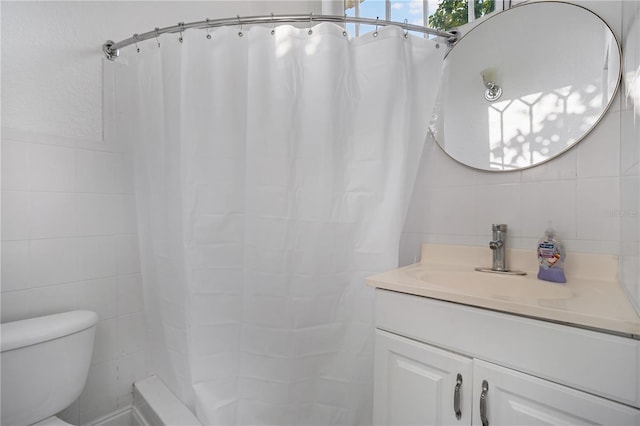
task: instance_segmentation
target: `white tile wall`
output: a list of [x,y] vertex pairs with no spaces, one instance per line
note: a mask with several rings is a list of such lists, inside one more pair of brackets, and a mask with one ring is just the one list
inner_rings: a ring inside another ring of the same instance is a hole
[[[22,240],[20,241],[2,241],[2,257],[1,277],[2,292],[29,288],[29,240]],[[3,321],[12,319],[3,317]]]
[[622,39],[624,56],[624,75],[622,89],[623,94],[620,125],[621,143],[621,165],[620,208],[619,212],[621,245],[621,280],[630,298],[640,314],[640,158],[640,5],[640,1],[622,1],[623,17],[622,21],[623,35]]
[[85,424],[101,416],[96,416],[96,413],[108,414],[114,411],[118,408],[118,359],[93,364],[90,369],[89,373],[83,394],[79,397],[79,404],[78,419],[72,419],[79,424]]
[[578,153],[579,149],[574,148],[563,154],[552,161],[540,165],[532,168],[528,169],[522,171],[522,182],[528,182],[553,181],[559,180],[574,179],[578,176]]
[[521,216],[521,210],[523,194],[523,188],[527,184],[515,183],[505,184],[489,185],[476,188],[475,192],[476,196],[474,208],[475,213],[475,234],[479,236],[489,237],[492,232],[490,227],[487,227],[487,223],[507,223],[509,226],[509,231],[514,235],[523,234],[523,219]]
[[96,330],[94,348],[94,353],[92,361],[95,364],[99,364],[108,361],[118,359],[117,343],[118,341],[117,318],[112,318],[100,321],[97,326]]
[[[621,173],[624,175],[638,175],[640,172],[640,163],[638,160],[640,157],[640,144],[636,143],[638,136],[638,125],[640,110],[640,106],[634,108],[633,103],[630,103],[626,110],[621,112],[621,141],[624,141],[621,145],[621,153],[620,157],[621,161]],[[640,78],[638,79],[639,91],[640,93]],[[640,66],[639,68],[639,77],[640,77]]]
[[119,275],[117,281],[117,315],[119,316],[138,312],[143,303],[143,295],[141,277],[139,274],[133,274],[129,275]]
[[30,311],[30,296],[28,291],[3,291],[0,298],[1,304],[0,311],[2,314],[4,323],[4,318],[25,318],[29,317]]
[[1,212],[2,222],[1,234],[4,240],[25,240],[29,238],[29,193],[25,191],[3,191],[2,196],[2,210]]
[[[457,163],[442,152],[433,140],[428,140],[421,168],[435,168],[436,174],[421,170],[406,220],[400,253],[400,264],[409,264],[419,257],[420,242],[433,242],[449,244],[482,245],[488,244],[492,223],[507,223],[509,227],[509,244],[515,248],[533,249],[550,221],[570,251],[620,254],[620,226],[619,213],[621,200],[619,171],[613,174],[611,164],[604,177],[596,177],[599,173],[589,173],[589,168],[584,168],[586,176],[578,176],[575,159],[581,155],[581,146],[561,157],[535,168],[523,171],[497,174],[472,170]],[[592,134],[584,140],[593,144],[618,145],[614,150],[618,156],[620,140],[606,136],[595,141]]]
[[121,178],[124,172],[125,167],[124,154],[118,153],[84,150],[78,150],[78,192],[111,193],[122,193],[124,190],[124,182]]
[[620,231],[620,217],[619,213],[620,207],[620,180],[617,176],[613,178],[583,179],[577,181],[577,211],[581,213],[577,215],[577,238],[581,240],[608,241],[619,241]]
[[118,317],[118,341],[119,355],[124,356],[133,354],[142,351],[144,348],[145,337],[144,318],[142,311],[130,314],[122,315]]
[[[620,112],[610,111],[592,132],[592,136],[580,142],[577,152],[578,156],[578,176],[583,178],[594,177],[615,177],[619,176],[620,170],[620,144],[612,142],[620,140]],[[603,141],[613,141],[610,143],[603,143]]]
[[71,282],[78,280],[78,256],[80,239],[76,238],[67,238],[65,239],[39,239],[29,240],[30,250],[28,261],[29,267],[29,287],[38,287]]
[[96,312],[99,316],[88,383],[80,399],[60,415],[72,424],[84,424],[132,403],[132,381],[148,376],[145,324],[143,313],[142,285],[139,273],[135,202],[133,190],[130,155],[117,145],[96,142],[93,150],[90,141],[78,141],[2,128],[2,274],[1,317],[3,322],[77,309],[88,309]]
[[28,144],[18,142],[14,142],[10,140],[2,140],[2,190],[24,190],[28,189],[27,169],[27,163],[28,153],[27,155]]
[[112,236],[100,236],[96,237],[89,237],[83,238],[80,242],[78,261],[79,270],[78,275],[80,279],[88,279],[104,277],[111,277],[116,275],[115,259],[116,253],[116,248],[115,246],[116,238]]
[[78,235],[77,205],[76,194],[72,193],[48,192],[29,192],[28,220],[29,222],[29,239],[59,238],[70,237],[74,237]]
[[112,276],[111,277],[103,278],[81,282],[79,287],[78,304],[97,313],[100,319],[110,319],[116,317],[117,307],[117,298],[116,277]]
[[118,274],[132,274],[139,273],[140,271],[139,250],[137,236],[135,235],[118,235],[116,238],[116,270]]
[[118,228],[119,211],[118,196],[109,194],[83,193],[77,195],[78,233],[84,235],[110,235],[115,234]]
[[[576,179],[572,180],[564,180],[523,183],[521,195],[521,214],[522,226],[520,236],[534,238],[542,238],[550,220],[560,239],[568,240],[576,238]],[[512,234],[513,238],[519,234]]]
[[36,144],[29,144],[28,165],[28,175],[29,189],[33,191],[49,191],[72,192],[76,191],[76,150],[71,148]]
[[74,310],[78,308],[78,298],[79,286],[76,282],[46,287],[40,287],[29,290],[30,306],[30,316],[34,317],[39,316]]

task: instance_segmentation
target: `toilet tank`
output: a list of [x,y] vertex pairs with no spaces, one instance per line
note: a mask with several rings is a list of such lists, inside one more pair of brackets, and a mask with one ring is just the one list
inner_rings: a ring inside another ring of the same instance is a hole
[[98,318],[95,312],[88,311],[73,311],[2,324],[0,337],[1,399],[1,425],[29,425],[49,417],[71,405],[81,393],[85,385],[92,355],[95,327]]

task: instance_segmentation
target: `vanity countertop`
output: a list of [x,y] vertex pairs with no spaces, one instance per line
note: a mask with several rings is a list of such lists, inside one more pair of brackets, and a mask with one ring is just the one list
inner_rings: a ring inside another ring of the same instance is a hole
[[538,280],[536,259],[534,250],[507,250],[508,268],[526,271],[526,276],[507,275],[474,271],[476,266],[488,266],[492,260],[489,248],[428,244],[423,244],[421,262],[366,278],[368,284],[373,287],[542,319],[618,333],[640,336],[640,319],[618,281],[618,256],[580,253],[569,253],[565,264],[566,284],[554,283]]

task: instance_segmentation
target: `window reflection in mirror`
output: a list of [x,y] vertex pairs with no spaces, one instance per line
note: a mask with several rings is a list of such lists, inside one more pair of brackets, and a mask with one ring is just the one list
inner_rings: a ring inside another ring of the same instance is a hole
[[[447,31],[473,21],[495,11],[510,7],[511,1],[497,0],[344,0],[344,6],[345,14],[350,17],[376,18],[401,22],[406,21],[411,24],[425,26]],[[375,30],[371,26],[355,24],[347,24],[346,28],[352,36],[356,36]]]
[[496,0],[440,0],[434,13],[428,16],[428,26],[438,29],[447,31],[471,22],[496,10]]

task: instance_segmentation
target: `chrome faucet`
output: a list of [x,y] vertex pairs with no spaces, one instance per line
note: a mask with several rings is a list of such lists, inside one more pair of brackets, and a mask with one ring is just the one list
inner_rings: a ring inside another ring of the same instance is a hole
[[492,224],[492,241],[490,241],[489,246],[492,251],[493,262],[492,263],[492,270],[500,272],[506,272],[506,251],[505,249],[507,226],[506,224]]
[[492,224],[492,239],[489,243],[489,247],[492,251],[492,268],[480,267],[475,268],[476,271],[485,272],[489,272],[516,275],[526,275],[526,272],[512,270],[508,270],[506,266],[506,242],[507,224]]

